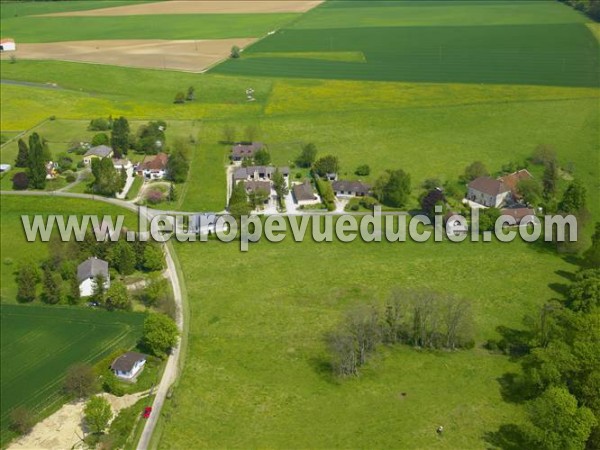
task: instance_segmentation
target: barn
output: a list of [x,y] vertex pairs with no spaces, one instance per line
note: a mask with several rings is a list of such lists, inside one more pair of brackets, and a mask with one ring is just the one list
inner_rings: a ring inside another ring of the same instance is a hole
[[4,52],[5,51],[15,51],[16,49],[16,45],[14,40],[9,38],[2,38],[4,39],[0,39],[0,51]]

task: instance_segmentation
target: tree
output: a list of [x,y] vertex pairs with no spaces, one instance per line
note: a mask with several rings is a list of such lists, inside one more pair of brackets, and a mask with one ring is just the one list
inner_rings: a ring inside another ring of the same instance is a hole
[[12,179],[13,185],[13,189],[16,190],[24,190],[28,188],[29,186],[29,178],[26,172],[19,172],[14,175]]
[[92,146],[109,145],[110,141],[110,140],[109,136],[105,133],[98,133],[93,136],[91,143]]
[[230,214],[237,218],[243,215],[248,215],[251,211],[251,207],[248,202],[246,191],[243,183],[238,183],[233,187],[231,195],[228,208]]
[[122,116],[113,121],[110,143],[115,155],[115,157],[120,158],[128,152],[130,140],[130,129],[129,124],[126,118]]
[[97,194],[111,197],[114,196],[123,189],[125,183],[124,182],[119,171],[115,168],[111,159],[109,158],[94,158],[92,161],[91,168],[94,179],[91,185],[93,192]]
[[168,200],[169,202],[173,202],[177,201],[177,191],[175,186],[174,183],[170,183],[169,187]]
[[269,152],[265,149],[261,149],[254,153],[254,163],[257,165],[265,166],[270,164],[271,160],[271,157]]
[[558,207],[560,211],[569,214],[578,214],[586,210],[586,188],[577,180],[569,184],[563,195],[562,199],[559,204]]
[[388,171],[387,177],[387,181],[383,189],[383,203],[393,207],[401,207],[405,205],[411,192],[410,182],[410,175],[405,172],[401,169]]
[[42,298],[45,303],[52,304],[56,304],[60,302],[61,298],[61,284],[62,280],[59,274],[55,272],[47,265],[44,270],[43,277],[43,293]]
[[165,135],[165,131],[167,126],[164,121],[152,121],[147,124],[140,127],[137,134],[137,142],[135,147],[139,152],[147,154],[157,154],[163,149],[166,138]]
[[276,193],[280,207],[283,207],[285,197],[289,194],[289,190],[286,179],[283,174],[277,168],[273,174],[272,179],[273,187]]
[[146,287],[143,292],[141,297],[144,304],[148,306],[155,306],[165,299],[169,294],[168,288],[168,284],[167,280],[159,276],[157,277],[153,277],[150,282]]
[[70,304],[75,305],[79,303],[81,298],[80,295],[80,289],[78,280],[76,276],[72,276],[69,280],[69,287],[68,300]]
[[480,210],[479,218],[479,231],[494,231],[496,222],[501,215],[501,211],[497,208],[488,208]]
[[164,266],[162,249],[156,244],[149,244],[145,246],[144,252],[143,269],[147,271],[157,271],[162,270]]
[[594,235],[592,237],[592,243],[589,249],[586,250],[583,255],[583,265],[586,267],[600,267],[600,222],[596,222]]
[[269,192],[264,189],[260,188],[259,189],[255,189],[250,192],[248,196],[248,201],[252,210],[263,208],[262,207],[269,198]]
[[332,358],[331,366],[337,376],[344,376],[357,375],[358,371],[358,365],[354,345],[354,338],[346,331],[340,328],[340,330],[326,334],[325,341],[329,352]]
[[95,118],[97,119],[92,119],[88,127],[89,131],[106,131],[110,129],[111,125],[110,120],[104,119],[106,118]]
[[308,143],[302,147],[301,154],[296,158],[296,163],[299,167],[310,168],[315,161],[317,153],[317,149],[314,143]]
[[174,103],[177,104],[181,104],[185,103],[185,101],[186,97],[184,93],[180,91],[181,92],[177,92],[174,98]]
[[477,178],[482,177],[489,176],[489,173],[485,165],[480,161],[476,161],[471,164],[465,168],[464,177],[463,177],[465,182],[470,182]]
[[30,186],[35,189],[44,189],[46,184],[46,162],[44,159],[44,145],[39,135],[34,132],[29,138],[29,162],[28,167],[29,169],[28,174]]
[[313,166],[313,170],[320,176],[324,176],[329,173],[337,173],[339,170],[339,162],[337,157],[330,155],[328,155],[321,158],[315,162]]
[[18,287],[17,294],[17,301],[24,303],[32,302],[36,297],[36,291],[39,280],[39,273],[37,267],[31,263],[25,263],[20,266],[16,278]]
[[174,321],[169,317],[163,314],[151,313],[145,319],[143,327],[143,343],[151,353],[160,358],[164,358],[177,343],[179,331]]
[[236,45],[235,45],[231,47],[230,57],[233,59],[238,59],[240,56],[241,52],[240,48]]
[[130,275],[135,271],[136,257],[133,249],[129,242],[122,240],[118,240],[110,249],[108,258],[112,266],[122,275]]
[[18,139],[18,152],[17,157],[15,162],[15,166],[23,168],[28,167],[29,159],[29,149],[27,145],[22,139]]
[[425,214],[429,217],[433,217],[435,213],[435,208],[438,204],[443,206],[446,200],[443,192],[439,189],[434,189],[425,194],[421,200],[421,208]]
[[536,147],[530,159],[534,164],[539,165],[546,165],[552,162],[556,162],[557,158],[555,149],[549,145],[541,144]]
[[574,449],[583,449],[593,426],[597,423],[591,411],[586,407],[578,407],[577,400],[565,387],[549,387],[541,396],[530,403],[528,410],[531,425],[525,427],[525,435],[535,448],[551,450]]
[[118,281],[113,281],[110,286],[106,293],[105,298],[105,305],[108,310],[120,309],[125,310],[129,310],[131,307],[131,300],[126,286],[122,283]]
[[600,307],[600,268],[584,270],[576,274],[575,281],[569,288],[567,295],[567,304],[569,308],[575,311],[583,311],[589,313],[595,308]]
[[356,167],[358,168],[355,170],[355,174],[358,176],[368,176],[370,173],[370,166],[366,164]]
[[10,412],[9,421],[10,423],[9,428],[13,431],[20,435],[24,435],[30,432],[35,422],[32,412],[25,407],[21,406],[14,409]]
[[187,178],[188,173],[189,169],[189,162],[184,147],[178,145],[171,153],[167,162],[167,178],[172,181],[176,183],[183,183]]
[[557,164],[555,160],[551,160],[545,165],[545,169],[543,175],[542,181],[543,187],[543,194],[546,200],[554,198],[556,192],[558,180],[558,171]]
[[538,181],[534,179],[530,178],[531,179],[523,179],[518,182],[517,187],[517,191],[519,194],[527,204],[535,205],[541,200],[542,196],[542,190],[540,185]]
[[83,398],[89,396],[95,391],[97,379],[92,366],[85,363],[76,363],[68,368],[64,383],[64,389],[66,393],[75,397],[76,398]]
[[191,87],[188,87],[186,98],[186,101],[191,101],[195,100],[195,89],[193,86],[189,86]]
[[92,295],[90,296],[90,300],[101,305],[105,304],[104,303],[105,297],[105,290],[106,278],[102,275],[98,275],[94,277],[93,284]]
[[84,408],[84,414],[86,423],[93,432],[99,434],[104,431],[113,415],[110,404],[104,397],[98,396],[93,396],[86,404]]

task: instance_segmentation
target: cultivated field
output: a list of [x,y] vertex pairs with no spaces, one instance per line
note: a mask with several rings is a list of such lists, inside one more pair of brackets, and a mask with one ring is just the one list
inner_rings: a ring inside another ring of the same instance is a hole
[[[76,41],[30,44],[20,44],[15,54],[17,58],[47,60],[59,60],[144,68],[179,70],[194,72],[200,72],[220,61],[229,54],[230,49],[235,45],[243,49],[256,40],[252,38],[238,38],[232,39],[197,40],[98,40]],[[4,53],[1,58],[8,59],[14,54]]]
[[167,2],[157,2],[138,5],[129,5],[109,7],[104,7],[100,9],[92,9],[46,14],[47,17],[68,16],[84,17],[89,16],[122,16],[145,15],[192,14],[239,13],[300,13],[305,12],[320,4],[324,0],[279,0],[269,1],[261,0],[201,1],[178,1],[174,0]]
[[0,409],[1,419],[0,430],[2,446],[13,436],[7,429],[10,409],[23,405],[42,417],[64,400],[61,390],[66,369],[72,364],[85,361],[93,363],[108,355],[114,350],[133,346],[141,336],[141,327],[144,315],[135,313],[112,313],[84,308],[32,305],[25,306],[0,304],[2,349],[1,356],[1,405]]

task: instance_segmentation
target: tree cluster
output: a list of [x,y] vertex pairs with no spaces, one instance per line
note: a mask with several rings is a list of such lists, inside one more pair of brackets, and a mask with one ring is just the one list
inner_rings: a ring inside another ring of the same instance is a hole
[[142,343],[149,352],[160,358],[164,358],[169,354],[171,350],[177,343],[179,335],[179,331],[173,319],[163,314],[157,313],[151,313],[146,318],[144,322]]
[[152,121],[147,124],[139,127],[137,134],[137,139],[135,147],[137,152],[154,155],[158,153],[164,149],[165,141],[165,132],[167,128],[166,122],[162,121]]
[[188,151],[182,142],[176,142],[174,147],[169,156],[167,163],[167,179],[175,183],[183,183],[187,178],[190,164],[189,162]]
[[377,179],[373,188],[373,192],[378,201],[392,207],[402,207],[407,204],[411,190],[411,180],[410,175],[401,169],[389,170]]
[[90,184],[91,191],[96,194],[111,197],[113,197],[123,189],[125,185],[127,176],[124,170],[117,170],[114,166],[112,160],[109,158],[94,158],[91,162],[91,170],[93,177],[93,179]]
[[29,137],[28,144],[20,138],[18,141],[18,152],[15,163],[16,167],[26,168],[27,170],[24,176],[17,173],[13,179],[13,185],[15,189],[21,190],[30,187],[34,189],[44,189],[46,185],[46,178],[47,174],[46,167],[46,163],[51,160],[51,154],[46,140],[39,136],[39,134],[34,132]]

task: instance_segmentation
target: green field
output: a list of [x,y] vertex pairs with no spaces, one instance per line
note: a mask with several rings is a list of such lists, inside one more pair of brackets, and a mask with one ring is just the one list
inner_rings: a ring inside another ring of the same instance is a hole
[[93,9],[123,6],[132,4],[143,3],[142,0],[131,1],[119,0],[78,0],[74,1],[35,2],[13,1],[3,1],[0,10],[0,19],[6,19],[24,16],[74,11],[92,10]]
[[141,336],[141,328],[144,316],[136,313],[112,313],[84,308],[32,305],[25,306],[0,304],[1,329],[1,418],[0,431],[2,435],[1,440],[3,447],[13,435],[7,430],[9,414],[12,409],[19,406],[25,406],[34,412],[38,417],[42,417],[65,400],[61,392],[62,382],[68,367],[77,362],[85,362],[94,363],[119,348],[131,348]]
[[[522,84],[580,86],[598,86],[599,61],[595,38],[585,25],[584,17],[560,3],[548,0],[532,2],[454,2],[425,1],[415,2],[329,2],[309,12],[291,26],[251,46],[240,60],[230,60],[212,69],[216,73],[248,75],[397,81]],[[367,62],[326,61],[314,58],[287,57],[290,52],[362,52]],[[269,53],[269,57],[258,57],[262,53]],[[273,56],[280,51],[283,57]]]

